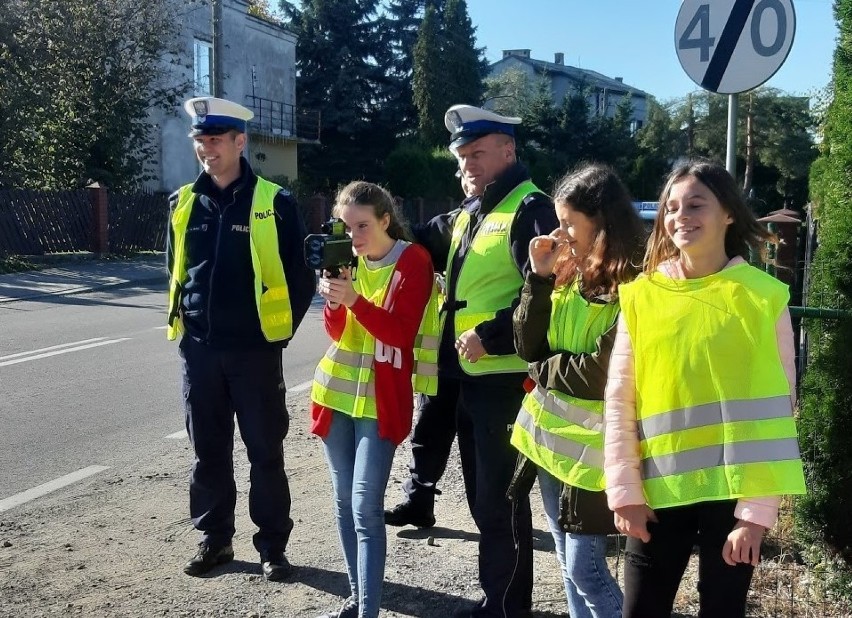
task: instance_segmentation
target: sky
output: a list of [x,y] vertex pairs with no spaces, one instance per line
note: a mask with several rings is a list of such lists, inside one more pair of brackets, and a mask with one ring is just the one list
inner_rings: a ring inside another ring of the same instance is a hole
[[[622,76],[625,83],[649,93],[662,101],[680,97],[699,88],[686,74],[680,65],[675,48],[674,26],[681,4],[681,0],[467,0],[468,11],[477,33],[477,45],[485,48],[488,62],[499,60],[504,49],[531,49],[531,58],[553,62],[555,52],[564,52],[565,64],[593,70],[611,77]],[[831,81],[832,61],[837,35],[831,0],[792,0],[796,14],[796,28],[794,41],[786,61],[766,84],[794,95],[808,95]]]

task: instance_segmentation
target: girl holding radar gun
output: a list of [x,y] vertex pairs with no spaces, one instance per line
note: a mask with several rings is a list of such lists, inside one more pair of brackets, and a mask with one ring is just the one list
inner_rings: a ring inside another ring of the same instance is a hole
[[806,492],[793,415],[795,370],[788,286],[745,262],[750,247],[757,249],[771,236],[754,218],[733,178],[719,164],[698,160],[678,166],[669,176],[660,197],[659,209],[647,250],[643,274],[634,282],[619,286],[621,309],[606,390],[605,468],[607,497],[619,530],[626,535],[624,618],[670,617],[675,596],[694,545],[699,546],[699,617],[745,617],[746,598],[764,532],[775,524],[781,495]]
[[324,312],[325,328],[333,342],[316,369],[312,391],[312,432],[322,437],[333,484],[336,517],[351,593],[338,610],[328,614],[323,618],[376,618],[379,614],[386,556],[386,537],[383,500],[396,446],[406,438],[412,426],[413,392],[437,393],[438,306],[432,263],[424,248],[409,243],[391,194],[375,184],[358,181],[341,189],[333,213],[345,222],[358,262],[356,281],[347,267],[338,278],[323,277],[318,291],[326,301]]

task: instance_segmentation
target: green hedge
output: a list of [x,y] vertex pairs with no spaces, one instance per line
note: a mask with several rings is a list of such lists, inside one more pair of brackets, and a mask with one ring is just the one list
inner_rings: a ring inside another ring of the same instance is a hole
[[[807,323],[809,335],[808,363],[803,380],[799,423],[800,437],[809,493],[797,501],[797,531],[808,555],[815,546],[825,542],[832,553],[846,563],[847,573],[852,564],[852,527],[849,522],[852,511],[852,319]],[[827,115],[822,153],[811,169],[811,197],[819,223],[819,245],[811,270],[809,298],[823,306],[846,310],[852,309],[852,0],[837,0],[835,8],[840,30],[834,63],[834,98]],[[852,595],[847,586],[846,594]]]
[[455,175],[458,165],[453,155],[445,148],[430,149],[416,144],[403,144],[390,153],[385,163],[385,176],[388,189],[395,195],[407,198],[423,197],[429,199],[440,199],[450,197],[461,199],[462,195],[459,182]]

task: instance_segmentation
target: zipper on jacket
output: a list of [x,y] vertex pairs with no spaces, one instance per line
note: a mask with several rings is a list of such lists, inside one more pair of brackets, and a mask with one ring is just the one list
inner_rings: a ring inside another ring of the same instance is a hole
[[213,263],[211,267],[209,282],[207,316],[208,326],[206,339],[208,344],[211,342],[212,329],[213,283],[214,276],[217,263],[225,212],[229,206],[235,203],[236,199],[236,194],[239,190],[239,187],[234,190],[231,202],[223,208],[213,199],[208,197],[212,203],[216,205],[218,211],[219,225],[218,224],[216,243],[214,249]]

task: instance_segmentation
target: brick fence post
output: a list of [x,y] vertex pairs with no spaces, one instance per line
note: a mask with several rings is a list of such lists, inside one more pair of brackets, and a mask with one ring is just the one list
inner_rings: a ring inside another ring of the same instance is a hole
[[321,194],[314,194],[309,201],[309,219],[308,224],[309,232],[314,233],[319,233],[321,229],[322,224],[326,222],[328,218],[327,209],[327,200],[325,196]]
[[90,248],[92,252],[99,256],[109,252],[108,211],[108,195],[106,187],[97,182],[95,182],[87,186],[89,193],[89,197],[92,209],[92,224],[91,231]]

